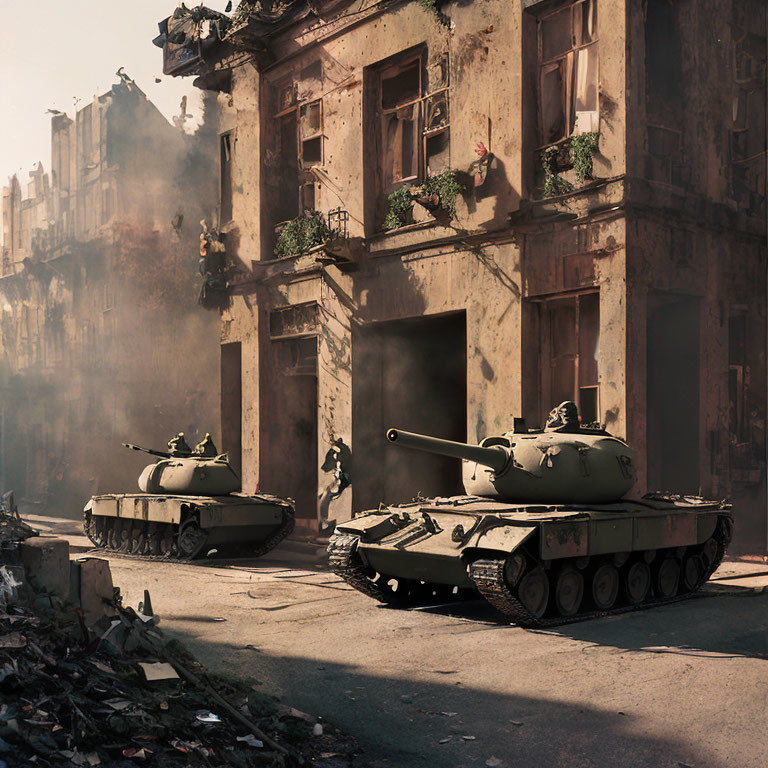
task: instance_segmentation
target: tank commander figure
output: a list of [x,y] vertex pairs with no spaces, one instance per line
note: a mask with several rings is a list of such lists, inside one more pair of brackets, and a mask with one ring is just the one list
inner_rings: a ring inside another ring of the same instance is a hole
[[547,419],[546,426],[546,430],[555,430],[559,432],[579,432],[581,427],[578,413],[578,409],[575,403],[571,401],[564,401],[550,412]]
[[169,440],[167,444],[169,453],[171,457],[187,457],[191,455],[191,449],[185,439],[183,431],[178,433],[178,434]]
[[211,437],[210,433],[206,432],[203,440],[197,443],[193,452],[195,456],[207,458],[214,458],[219,455],[217,448]]

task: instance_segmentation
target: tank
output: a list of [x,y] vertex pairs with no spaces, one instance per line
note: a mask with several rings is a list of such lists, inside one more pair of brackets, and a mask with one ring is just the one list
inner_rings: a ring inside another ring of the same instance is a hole
[[453,601],[460,597],[480,595],[516,624],[529,627],[549,626],[667,603],[692,595],[707,581],[723,559],[732,534],[732,517],[728,503],[666,492],[626,498],[636,479],[636,454],[626,443],[603,430],[581,427],[575,405],[566,401],[552,411],[544,430],[516,429],[473,446],[390,428],[386,437],[394,445],[462,459],[466,495],[427,499],[366,511],[337,526],[328,546],[330,568],[354,588],[381,602],[397,606]]
[[292,532],[294,525],[293,501],[262,493],[250,495],[241,493],[241,482],[226,454],[218,454],[209,434],[193,450],[187,445],[181,432],[168,443],[168,452],[146,449],[130,443],[123,446],[156,456],[160,459],[144,468],[139,478],[140,493],[105,494],[92,497],[84,508],[84,530],[95,546],[105,550],[144,557],[187,561],[216,551],[217,556],[259,556],[271,550]]

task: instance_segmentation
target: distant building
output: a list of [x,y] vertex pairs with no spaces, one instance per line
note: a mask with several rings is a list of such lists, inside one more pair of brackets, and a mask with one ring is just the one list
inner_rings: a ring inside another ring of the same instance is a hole
[[[228,281],[232,304],[222,317],[222,429],[226,449],[241,457],[246,485],[296,497],[302,532],[313,537],[358,510],[423,495],[456,494],[462,488],[458,462],[393,449],[383,438],[390,425],[471,442],[511,429],[513,416],[536,426],[560,400],[576,400],[584,421],[598,422],[633,444],[642,456],[637,492],[656,489],[732,498],[737,525],[732,552],[766,552],[766,79],[766,13],[758,0],[646,0],[540,0],[424,3],[327,0],[274,4],[243,1],[231,21],[191,19],[182,9],[161,26],[167,72],[196,75],[198,87],[219,90],[229,101],[219,139],[220,226],[237,276]],[[336,452],[341,439],[350,487],[338,495]]]
[[122,441],[161,445],[178,430],[218,432],[218,381],[217,318],[196,305],[200,281],[196,254],[200,220],[215,198],[215,163],[203,128],[198,136],[187,136],[167,121],[131,79],[124,75],[109,91],[78,110],[73,119],[61,113],[52,117],[51,174],[38,164],[25,191],[15,175],[2,193],[3,239],[0,292],[0,485],[30,502],[75,514],[94,491],[134,490],[143,458],[120,447]]

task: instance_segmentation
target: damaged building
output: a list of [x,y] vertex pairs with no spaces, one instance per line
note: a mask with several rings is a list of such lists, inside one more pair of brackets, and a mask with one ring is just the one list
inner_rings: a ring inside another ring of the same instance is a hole
[[205,9],[180,9],[160,26],[165,70],[218,93],[225,104],[218,142],[218,221],[231,271],[221,329],[221,409],[224,446],[242,470],[245,485],[296,498],[300,532],[317,539],[355,510],[462,490],[458,461],[390,449],[383,436],[389,426],[470,442],[511,429],[515,416],[536,427],[559,401],[575,400],[584,423],[600,423],[635,446],[641,456],[637,493],[654,489],[732,499],[736,524],[732,552],[762,554],[766,552],[766,208],[766,15],[758,0],[502,0],[256,2],[244,0],[230,19]]
[[51,171],[37,164],[25,189],[15,175],[2,196],[3,243],[0,276],[0,486],[37,508],[79,514],[91,493],[134,489],[143,459],[120,448],[122,440],[162,447],[176,431],[218,433],[218,317],[198,307],[199,275],[195,246],[199,237],[199,221],[215,202],[215,157],[210,144],[215,141],[216,95],[206,99],[209,117],[195,136],[181,132],[186,112],[171,125],[132,80],[120,70],[118,83],[70,116],[59,112],[51,118]]

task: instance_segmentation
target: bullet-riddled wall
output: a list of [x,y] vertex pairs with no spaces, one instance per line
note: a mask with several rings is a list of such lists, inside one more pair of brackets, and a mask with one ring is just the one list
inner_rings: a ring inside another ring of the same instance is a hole
[[[520,2],[443,2],[438,16],[415,2],[328,6],[321,19],[310,11],[263,38],[271,54],[267,59],[244,37],[230,39],[254,55],[253,64],[232,69],[225,110],[222,181],[231,178],[231,207],[222,197],[228,253],[239,271],[222,325],[223,343],[239,346],[240,388],[232,388],[232,434],[241,442],[245,485],[296,497],[301,529],[308,534],[379,500],[404,501],[419,493],[456,492],[459,468],[403,453],[384,442],[383,428],[397,426],[473,441],[511,427],[514,416],[539,426],[559,399],[576,399],[584,417],[633,442],[641,457],[637,492],[655,489],[735,497],[738,550],[765,551],[765,174],[750,152],[765,143],[765,53],[764,14],[745,26],[744,4],[723,0],[704,3],[624,0],[526,1]],[[417,197],[424,179],[449,167],[468,185],[456,200],[455,216],[445,214],[426,193],[393,228],[388,193],[402,186]],[[346,217],[342,242],[293,255],[278,233],[303,211]],[[715,46],[708,30],[712,19],[723,29]],[[659,62],[676,76],[665,83]]]

